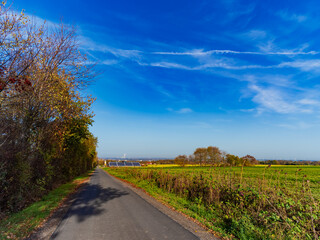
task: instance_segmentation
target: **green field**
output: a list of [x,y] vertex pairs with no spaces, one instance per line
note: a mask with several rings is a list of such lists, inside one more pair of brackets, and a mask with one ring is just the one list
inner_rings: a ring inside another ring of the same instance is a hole
[[[280,180],[280,184],[286,184],[287,187],[295,191],[298,183],[298,187],[302,185],[304,181],[310,180],[310,187],[312,192],[314,196],[320,199],[320,166],[306,166],[302,165],[298,166],[290,165],[278,165],[269,167],[265,165],[257,165],[259,166],[247,167],[243,167],[243,177],[244,181],[255,182],[259,179],[262,179],[264,174],[266,179],[270,182],[276,183]],[[210,175],[217,174],[223,175],[226,174],[233,176],[236,174],[238,178],[241,173],[241,167],[174,167],[164,167],[164,168],[160,165],[156,166],[148,167],[141,168],[141,171],[146,171],[151,169],[158,168],[169,173],[182,173],[188,175],[201,173],[208,176]]]
[[279,166],[229,167],[173,167],[153,166],[138,168],[104,168],[111,174],[131,182],[142,188],[155,197],[197,220],[224,238],[253,239],[319,239],[320,231],[320,213],[319,209],[320,195],[320,166]]

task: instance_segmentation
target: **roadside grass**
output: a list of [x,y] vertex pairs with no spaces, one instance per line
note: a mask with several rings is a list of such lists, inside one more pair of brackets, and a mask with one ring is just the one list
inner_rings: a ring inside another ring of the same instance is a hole
[[39,201],[32,204],[21,211],[16,213],[11,214],[3,219],[0,223],[0,240],[9,239],[22,239],[26,237],[47,219],[53,211],[59,207],[69,194],[73,193],[90,175],[94,171],[90,171],[76,178],[71,182],[62,185],[55,189],[50,192]]
[[126,180],[143,189],[157,199],[173,207],[179,211],[195,219],[224,238],[251,239],[319,239],[320,228],[319,195],[320,167],[304,166],[277,166],[273,167],[246,167],[242,170],[238,168],[190,167],[154,168],[105,168],[106,171],[115,176]]

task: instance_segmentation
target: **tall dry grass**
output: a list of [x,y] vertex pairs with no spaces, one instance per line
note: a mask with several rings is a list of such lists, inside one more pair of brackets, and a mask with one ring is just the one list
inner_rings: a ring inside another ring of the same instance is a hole
[[[319,239],[320,233],[320,219],[319,202],[313,197],[310,186],[309,180],[304,176],[303,181],[298,181],[297,176],[294,186],[287,184],[286,173],[280,170],[275,172],[270,176],[266,178],[266,172],[271,170],[267,166],[260,177],[248,178],[243,178],[243,170],[239,173],[224,171],[219,168],[211,168],[209,171],[192,173],[188,172],[183,172],[171,173],[165,170],[151,169],[146,170],[138,169],[120,169],[127,175],[139,180],[145,180],[168,192],[173,193],[190,201],[203,205],[209,209],[214,209],[219,212],[222,219],[222,227],[231,233],[236,235],[240,231],[246,236],[258,239],[272,238],[275,239]],[[297,170],[296,177],[299,171]]]

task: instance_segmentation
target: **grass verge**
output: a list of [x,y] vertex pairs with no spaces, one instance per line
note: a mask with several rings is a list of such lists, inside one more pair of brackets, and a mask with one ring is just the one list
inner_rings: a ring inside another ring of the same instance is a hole
[[50,216],[52,212],[58,208],[71,193],[75,192],[78,187],[87,180],[93,171],[88,172],[76,178],[71,182],[62,185],[55,189],[50,192],[39,201],[32,204],[28,207],[19,212],[10,215],[3,219],[0,223],[0,240],[9,239],[22,239],[26,237],[39,226]]

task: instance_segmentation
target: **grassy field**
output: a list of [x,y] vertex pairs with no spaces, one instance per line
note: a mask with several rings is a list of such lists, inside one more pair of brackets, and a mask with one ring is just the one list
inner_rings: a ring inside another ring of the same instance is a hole
[[[320,166],[310,166],[300,165],[296,166],[292,165],[273,165],[269,167],[265,165],[259,165],[251,167],[244,167],[242,173],[244,181],[255,182],[258,178],[262,179],[263,177],[271,183],[275,183],[280,181],[280,184],[284,184],[293,191],[295,191],[297,186],[301,186],[303,182],[309,180],[311,190],[314,196],[320,198]],[[182,173],[186,175],[198,174],[199,173],[203,174],[207,176],[215,174],[225,175],[225,174],[233,176],[235,175],[239,177],[241,173],[241,167],[203,167],[188,165],[185,167],[179,167],[178,165],[170,164],[165,164],[163,165],[151,165],[151,166],[142,168],[141,171],[146,171],[149,169],[162,169],[169,173]]]
[[319,209],[320,195],[320,167],[314,166],[279,166],[231,167],[198,167],[156,166],[151,167],[133,168],[104,168],[111,174],[127,180],[144,189],[153,196],[196,219],[223,237],[228,238],[234,237],[240,239],[319,239],[320,227],[320,213]]
[[40,224],[50,215],[52,211],[56,209],[69,194],[75,191],[78,186],[88,178],[91,172],[87,173],[76,178],[70,183],[64,184],[57,188],[52,191],[41,200],[32,204],[28,207],[21,211],[17,213],[12,214],[4,219],[0,221],[0,239],[23,239],[27,236]]

